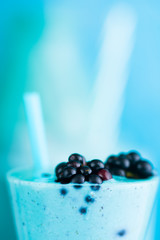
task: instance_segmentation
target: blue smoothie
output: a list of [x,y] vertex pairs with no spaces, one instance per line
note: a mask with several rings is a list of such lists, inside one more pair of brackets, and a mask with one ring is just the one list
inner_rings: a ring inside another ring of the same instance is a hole
[[125,177],[115,176],[111,179],[102,183],[101,185],[93,184],[86,182],[78,188],[73,183],[63,184],[55,182],[55,176],[36,174],[31,170],[13,170],[8,175],[8,179],[10,187],[12,199],[12,203],[18,235],[18,239],[23,240],[104,240],[116,240],[120,239],[129,240],[144,240],[145,233],[154,202],[159,182],[159,178],[156,176],[141,180],[128,179]]

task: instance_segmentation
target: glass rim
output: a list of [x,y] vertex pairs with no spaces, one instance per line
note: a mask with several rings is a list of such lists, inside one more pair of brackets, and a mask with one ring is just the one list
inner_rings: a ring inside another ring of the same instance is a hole
[[[148,184],[151,182],[157,181],[160,182],[160,178],[159,175],[153,176],[149,178],[145,179],[130,179],[123,177],[115,176],[115,174],[113,179],[117,181],[111,182],[112,180],[105,181],[101,184],[97,184],[85,182],[86,183],[80,184],[76,183],[62,184],[58,182],[53,181],[47,182],[49,181],[36,181],[32,179],[31,180],[27,179],[27,180],[19,178],[18,176],[14,176],[14,174],[27,171],[38,172],[33,170],[35,169],[27,167],[26,168],[22,167],[17,167],[7,172],[7,180],[9,183],[11,182],[16,184],[38,186],[36,185],[47,186],[55,186],[67,187],[67,188],[71,186],[72,187],[76,185],[84,187],[89,186],[93,186],[118,187],[123,186],[130,187],[131,185],[135,187],[143,183],[144,184]],[[40,173],[42,173],[42,171],[37,171]]]

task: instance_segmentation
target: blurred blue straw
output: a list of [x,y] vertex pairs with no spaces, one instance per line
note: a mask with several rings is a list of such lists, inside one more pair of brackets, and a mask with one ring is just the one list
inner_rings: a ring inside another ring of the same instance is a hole
[[50,169],[50,165],[49,160],[47,146],[43,120],[41,107],[39,94],[35,93],[27,93],[25,94],[24,95],[24,104],[27,118],[29,133],[32,151],[33,156],[34,168],[37,170],[41,170],[46,171]]

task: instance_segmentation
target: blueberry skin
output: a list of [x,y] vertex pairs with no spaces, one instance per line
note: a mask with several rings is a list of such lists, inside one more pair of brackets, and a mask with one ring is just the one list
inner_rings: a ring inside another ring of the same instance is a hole
[[114,160],[111,160],[113,161],[109,163],[109,165],[115,167],[123,169],[129,169],[131,165],[130,160],[125,157],[119,157]]
[[100,184],[102,184],[103,181],[102,180],[99,176],[95,174],[92,174],[89,176],[89,180],[87,180],[91,183]]
[[59,164],[56,166],[55,172],[57,177],[61,174],[64,168],[64,166],[65,168],[67,163],[65,162],[63,162]]
[[105,163],[106,164],[104,165],[109,164],[107,165],[112,164],[113,161],[117,159],[118,158],[114,155],[112,155],[108,157]]
[[82,166],[79,170],[81,174],[84,174],[82,175],[87,176],[91,174],[92,172],[91,168],[88,166]]
[[94,198],[89,195],[88,194],[85,198],[85,201],[88,203],[92,203],[96,200]]
[[126,154],[124,153],[120,153],[118,156],[118,158],[126,158]]
[[121,176],[125,177],[126,173],[125,175],[125,170],[118,168],[114,168],[110,169],[111,174],[118,176]]
[[85,177],[81,174],[76,174],[76,176],[75,174],[71,180],[72,183],[76,183],[81,184],[85,182]]
[[63,170],[62,174],[62,178],[65,179],[69,179],[70,178],[77,173],[77,172],[76,168],[70,167],[65,167]]
[[153,175],[152,173],[153,169],[152,165],[149,161],[145,160],[141,160],[137,161],[135,166],[135,170],[139,175],[140,173],[140,177],[148,177]]
[[122,169],[129,169],[131,164],[130,163],[129,159],[125,157],[123,158],[118,159],[120,160],[120,165]]
[[70,178],[64,178],[66,179],[62,178],[58,180],[60,181],[59,182],[62,184],[69,184],[70,182]]
[[88,214],[87,213],[87,208],[85,207],[81,207],[79,210],[82,215]]
[[77,160],[81,162],[82,165],[86,165],[86,159],[84,158],[85,157],[77,153],[73,153],[75,154],[71,154],[68,159],[69,162],[73,161],[77,161]]
[[68,190],[64,188],[60,189],[60,191],[61,195],[65,196],[68,192]]
[[101,160],[97,159],[94,159],[90,161],[90,163],[89,161],[87,165],[93,170],[96,171],[100,169],[103,169],[104,168],[104,164]]
[[123,237],[125,234],[126,236],[126,231],[127,230],[124,229],[120,230],[117,234],[118,236]]
[[132,151],[127,154],[127,158],[129,159],[132,164],[133,164],[140,160],[141,157],[139,153],[135,151]]
[[110,164],[106,163],[105,162],[105,167],[103,168],[110,170],[111,166]]
[[92,185],[90,188],[94,191],[98,191],[100,189],[100,185]]
[[104,181],[111,179],[112,179],[112,175],[108,169],[100,169],[97,174],[100,178]]
[[68,166],[76,168],[80,168],[81,166],[81,162],[78,160],[74,160],[69,162],[68,161],[67,166]]

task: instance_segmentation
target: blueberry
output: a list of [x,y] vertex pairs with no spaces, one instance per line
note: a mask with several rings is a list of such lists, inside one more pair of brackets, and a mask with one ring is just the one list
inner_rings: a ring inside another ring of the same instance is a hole
[[77,172],[76,168],[70,167],[65,167],[62,172],[62,178],[65,179],[71,178],[71,177],[77,173]]
[[81,207],[79,210],[82,215],[83,213],[83,215],[87,213],[87,208],[85,207]]
[[66,162],[63,162],[57,165],[55,170],[57,178],[58,176],[59,178],[59,176],[62,172],[64,168],[65,166],[66,168]]
[[111,174],[119,176],[125,176],[125,170],[118,168],[113,168],[111,169],[110,170]]
[[68,159],[69,162],[73,161],[77,161],[77,160],[81,162],[82,165],[86,165],[86,161],[84,157],[84,156],[81,155],[77,153],[73,153],[75,154],[71,154]]
[[105,164],[109,164],[107,165],[112,164],[112,162],[116,159],[118,158],[114,155],[112,155],[108,157]]
[[110,167],[112,166],[107,163],[105,163],[105,169],[108,169],[109,171]]
[[95,174],[91,174],[89,177],[89,181],[90,183],[101,184],[102,183],[102,179],[97,175]]
[[134,151],[130,152],[127,154],[127,157],[131,162],[133,164],[140,160],[140,158],[141,158],[139,153]]
[[63,172],[62,172],[58,174],[56,182],[61,182],[62,178],[62,176]]
[[79,170],[81,171],[79,172],[85,176],[87,176],[91,174],[92,172],[91,168],[88,166],[82,166]]
[[81,184],[84,183],[85,179],[85,177],[81,174],[76,174],[78,175],[74,175],[71,181],[73,183],[77,183]]
[[118,236],[122,237],[126,234],[126,230],[124,229],[120,230],[117,234]]
[[76,174],[78,175],[74,175],[71,181],[73,183],[79,183],[73,186],[74,188],[78,189],[82,188],[82,185],[79,185],[85,182],[85,177],[81,174]]
[[130,163],[129,159],[125,157],[123,158],[118,159],[120,160],[120,167],[123,169],[129,169],[131,164]]
[[106,169],[100,169],[97,174],[103,181],[106,180],[108,180],[112,178],[112,174]]
[[88,165],[92,170],[96,170],[103,169],[104,168],[104,164],[101,160],[97,159],[95,159],[93,160],[89,162],[88,161]]
[[85,198],[85,201],[88,203],[92,203],[96,200],[94,198],[89,195],[88,194]]
[[75,189],[79,189],[82,188],[82,185],[78,184],[80,185],[77,184],[73,186]]
[[61,184],[69,184],[70,182],[70,178],[62,178],[58,180]]
[[91,188],[93,191],[98,191],[100,189],[100,185],[92,185]]
[[140,160],[136,162],[135,168],[137,173],[141,175],[139,176],[146,177],[152,176],[152,172],[153,168],[150,162],[146,160]]
[[116,158],[114,161],[113,159],[111,164],[110,162],[109,165],[115,167],[123,169],[127,169],[130,168],[130,160],[125,157],[120,157]]
[[68,190],[64,188],[60,189],[60,191],[61,195],[65,196],[68,192]]
[[126,158],[126,154],[124,153],[120,153],[118,156],[118,158]]
[[81,166],[81,162],[77,160],[74,160],[69,162],[68,161],[67,166],[70,166],[76,168],[80,168]]

